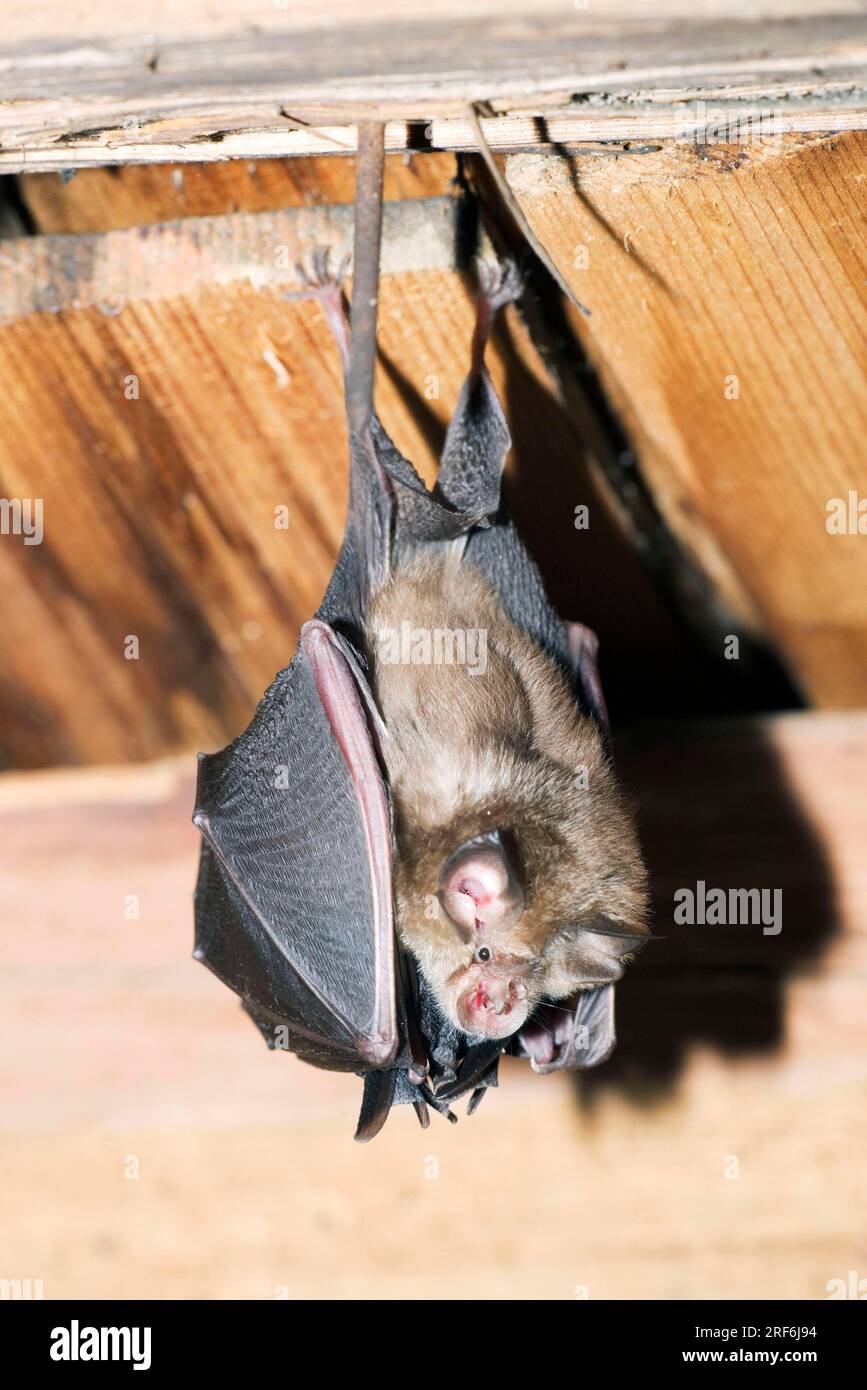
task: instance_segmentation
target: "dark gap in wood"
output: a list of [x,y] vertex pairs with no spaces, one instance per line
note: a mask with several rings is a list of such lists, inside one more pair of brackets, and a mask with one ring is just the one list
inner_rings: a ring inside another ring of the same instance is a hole
[[[597,557],[613,576],[626,543],[632,546],[671,618],[677,644],[659,651],[605,635],[607,612],[600,598],[597,612],[577,611],[581,591],[573,557],[551,542],[556,530],[541,523],[545,508],[543,476],[555,495],[548,499],[561,509],[569,504],[562,494],[568,483],[542,449],[521,441],[513,413],[509,416],[515,438],[516,483],[513,510],[537,560],[555,605],[564,616],[601,628],[608,696],[615,720],[700,714],[718,715],[803,707],[804,701],[771,647],[745,631],[743,624],[722,608],[707,577],[686,553],[666,523],[643,476],[637,450],[567,316],[563,296],[530,246],[523,242],[481,157],[461,156],[461,175],[466,196],[478,199],[482,224],[497,252],[517,260],[527,288],[517,307],[550,377],[554,396],[574,430],[576,457],[588,451],[628,521],[628,540],[619,541],[613,528],[607,537],[612,553]],[[723,658],[724,637],[733,631],[740,637],[740,659],[734,663]],[[532,505],[521,504],[521,493]]]
[[23,196],[18,175],[0,176],[0,239],[9,239],[39,234],[39,229]]

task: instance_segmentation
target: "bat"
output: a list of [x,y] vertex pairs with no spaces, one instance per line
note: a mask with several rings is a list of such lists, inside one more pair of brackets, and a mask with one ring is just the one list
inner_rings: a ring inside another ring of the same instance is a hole
[[356,1139],[374,1138],[395,1104],[412,1104],[423,1127],[432,1108],[454,1121],[451,1101],[469,1095],[468,1114],[496,1082],[500,1055],[522,1056],[539,1072],[597,1066],[614,1047],[613,985],[649,932],[646,876],[631,810],[615,779],[594,633],[558,618],[501,498],[501,477],[511,437],[483,358],[496,314],[521,293],[514,266],[481,266],[469,369],[446,436],[436,486],[430,491],[387,436],[372,406],[384,159],[381,127],[363,126],[359,135],[351,322],[344,315],[340,282],[319,253],[306,292],[318,296],[342,357],[350,444],[349,506],[344,540],[322,605],[302,628],[297,652],[265,694],[249,727],[222,752],[200,756],[194,821],[203,837],[195,903],[195,955],[237,994],[268,1043],[321,1068],[357,1073],[365,1079]]

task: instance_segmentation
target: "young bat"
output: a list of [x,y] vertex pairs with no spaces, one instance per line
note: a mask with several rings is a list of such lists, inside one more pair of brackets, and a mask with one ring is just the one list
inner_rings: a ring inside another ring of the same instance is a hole
[[359,165],[351,344],[338,285],[319,256],[317,293],[342,353],[350,430],[350,497],[345,539],[322,605],[302,630],[298,651],[267,692],[248,729],[223,752],[201,758],[194,820],[204,837],[196,896],[196,955],[237,993],[271,1047],[287,1048],[317,1066],[365,1075],[358,1139],[369,1139],[380,1130],[392,1104],[410,1102],[424,1125],[429,1105],[453,1119],[448,1102],[471,1091],[469,1113],[496,1079],[500,1054],[524,1056],[538,1072],[597,1065],[614,1046],[613,984],[648,931],[645,875],[631,814],[614,780],[593,633],[559,619],[546,599],[540,576],[500,503],[500,479],[511,439],[483,361],[495,314],[521,288],[512,269],[482,268],[469,370],[445,441],[436,488],[431,493],[385,433],[372,408],[381,187],[381,141],[366,131]]

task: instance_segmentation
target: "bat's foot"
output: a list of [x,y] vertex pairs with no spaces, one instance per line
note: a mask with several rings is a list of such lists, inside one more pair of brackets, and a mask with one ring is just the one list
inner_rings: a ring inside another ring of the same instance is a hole
[[507,304],[517,299],[523,291],[523,281],[515,262],[508,259],[501,263],[480,262],[478,266],[478,283],[479,287],[476,310],[476,322],[471,351],[471,376],[477,380],[483,370],[485,350],[497,312]]
[[523,279],[516,263],[509,258],[501,262],[479,262],[478,269],[479,297],[485,301],[488,312],[493,315],[507,304],[516,301],[523,292]]
[[316,247],[310,257],[309,266],[302,263],[296,263],[296,271],[303,288],[285,294],[286,300],[316,299],[320,304],[339,351],[344,372],[348,372],[349,356],[349,323],[342,289],[349,264],[349,255],[342,257],[333,270],[331,266],[331,247]]
[[350,261],[349,255],[344,255],[333,269],[331,264],[332,256],[332,248],[327,246],[322,247],[318,246],[313,249],[308,264],[296,262],[296,271],[305,288],[298,294],[316,294],[321,291],[335,288],[340,289],[346,277]]

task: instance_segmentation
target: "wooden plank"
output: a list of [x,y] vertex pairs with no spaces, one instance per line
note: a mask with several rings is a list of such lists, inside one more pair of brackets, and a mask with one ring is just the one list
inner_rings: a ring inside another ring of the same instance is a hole
[[[265,9],[258,0],[234,0],[230,8],[215,7],[212,0],[188,0],[180,7],[171,0],[60,0],[44,0],[37,8],[22,0],[9,0],[4,16],[6,38],[10,44],[48,44],[58,36],[91,39],[110,34],[126,37],[139,34],[145,29],[168,39],[217,37],[234,33],[305,32],[313,28],[332,29],[358,18],[357,0],[308,0],[303,9],[282,0]],[[811,16],[856,15],[861,12],[860,0],[740,0],[735,0],[725,11],[754,21]],[[550,0],[438,0],[437,15],[447,22],[469,15],[479,19],[534,22],[552,11]],[[414,0],[367,0],[363,13],[370,22],[400,24],[418,16]],[[645,0],[594,0],[595,19],[621,23],[641,17]],[[662,23],[695,15],[695,0],[660,0],[655,11]],[[705,0],[700,7],[711,14],[723,8]]]
[[[19,190],[35,231],[44,234],[76,234],[105,231],[193,217],[217,216],[241,211],[252,213],[288,208],[351,203],[354,197],[355,157],[337,156],[290,160],[232,161],[207,164],[138,164],[80,169],[72,180],[50,173],[20,175]],[[384,192],[386,201],[450,196],[456,171],[454,154],[406,153],[387,157]],[[23,235],[21,229],[6,235]]]
[[867,179],[867,137],[856,133],[825,139],[788,138],[778,147],[729,145],[689,151],[676,147],[614,161],[516,156],[508,161],[508,178],[536,234],[593,317],[574,316],[574,325],[633,440],[644,476],[670,528],[715,582],[721,601],[746,625],[767,632],[811,700],[827,706],[861,706],[867,686],[867,549],[862,535],[828,533],[829,503],[864,490],[867,245],[863,233]]
[[235,27],[202,14],[200,30],[176,25],[161,11],[154,26],[99,25],[96,13],[72,29],[65,13],[52,31],[49,14],[14,26],[0,70],[0,169],[8,171],[61,169],[108,163],[271,158],[354,150],[354,124],[367,115],[387,119],[387,149],[425,148],[472,149],[476,143],[464,113],[467,101],[489,102],[492,113],[485,130],[491,145],[503,150],[589,141],[644,141],[678,136],[690,140],[709,108],[723,106],[741,123],[766,115],[777,132],[863,129],[867,120],[867,62],[861,13],[854,5],[766,6],[756,11],[697,14],[681,5],[659,6],[651,19],[633,7],[599,4],[575,10],[548,3],[493,12],[487,2],[423,17],[401,3],[376,7],[363,17],[328,8],[299,17],[257,10],[255,27]]
[[[4,242],[0,248],[0,323],[23,319],[35,313],[55,313],[97,305],[110,317],[127,301],[172,299],[197,288],[218,292],[220,286],[235,284],[296,295],[304,287],[298,268],[316,247],[328,248],[336,268],[351,252],[353,209],[350,204],[296,207],[271,213],[240,213],[219,217],[205,217],[97,234],[23,237]],[[455,201],[449,197],[389,205],[382,264],[384,275],[454,268],[459,214]]]
[[[397,1112],[373,1146],[351,1144],[359,1081],[318,1071],[267,1049],[230,994],[191,957],[191,901],[198,838],[190,824],[194,770],[186,763],[0,778],[4,962],[0,983],[0,1211],[3,1276],[43,1278],[45,1297],[540,1298],[737,1298],[820,1298],[862,1260],[867,1099],[867,821],[861,796],[867,762],[867,716],[803,715],[720,728],[649,729],[618,752],[625,777],[637,795],[653,872],[658,938],[634,967],[620,1001],[620,1049],[582,1105],[567,1077],[537,1077],[515,1063],[473,1119],[420,1131],[408,1109]],[[782,888],[784,930],[774,938],[740,927],[680,927],[672,922],[672,890],[699,879]]]

